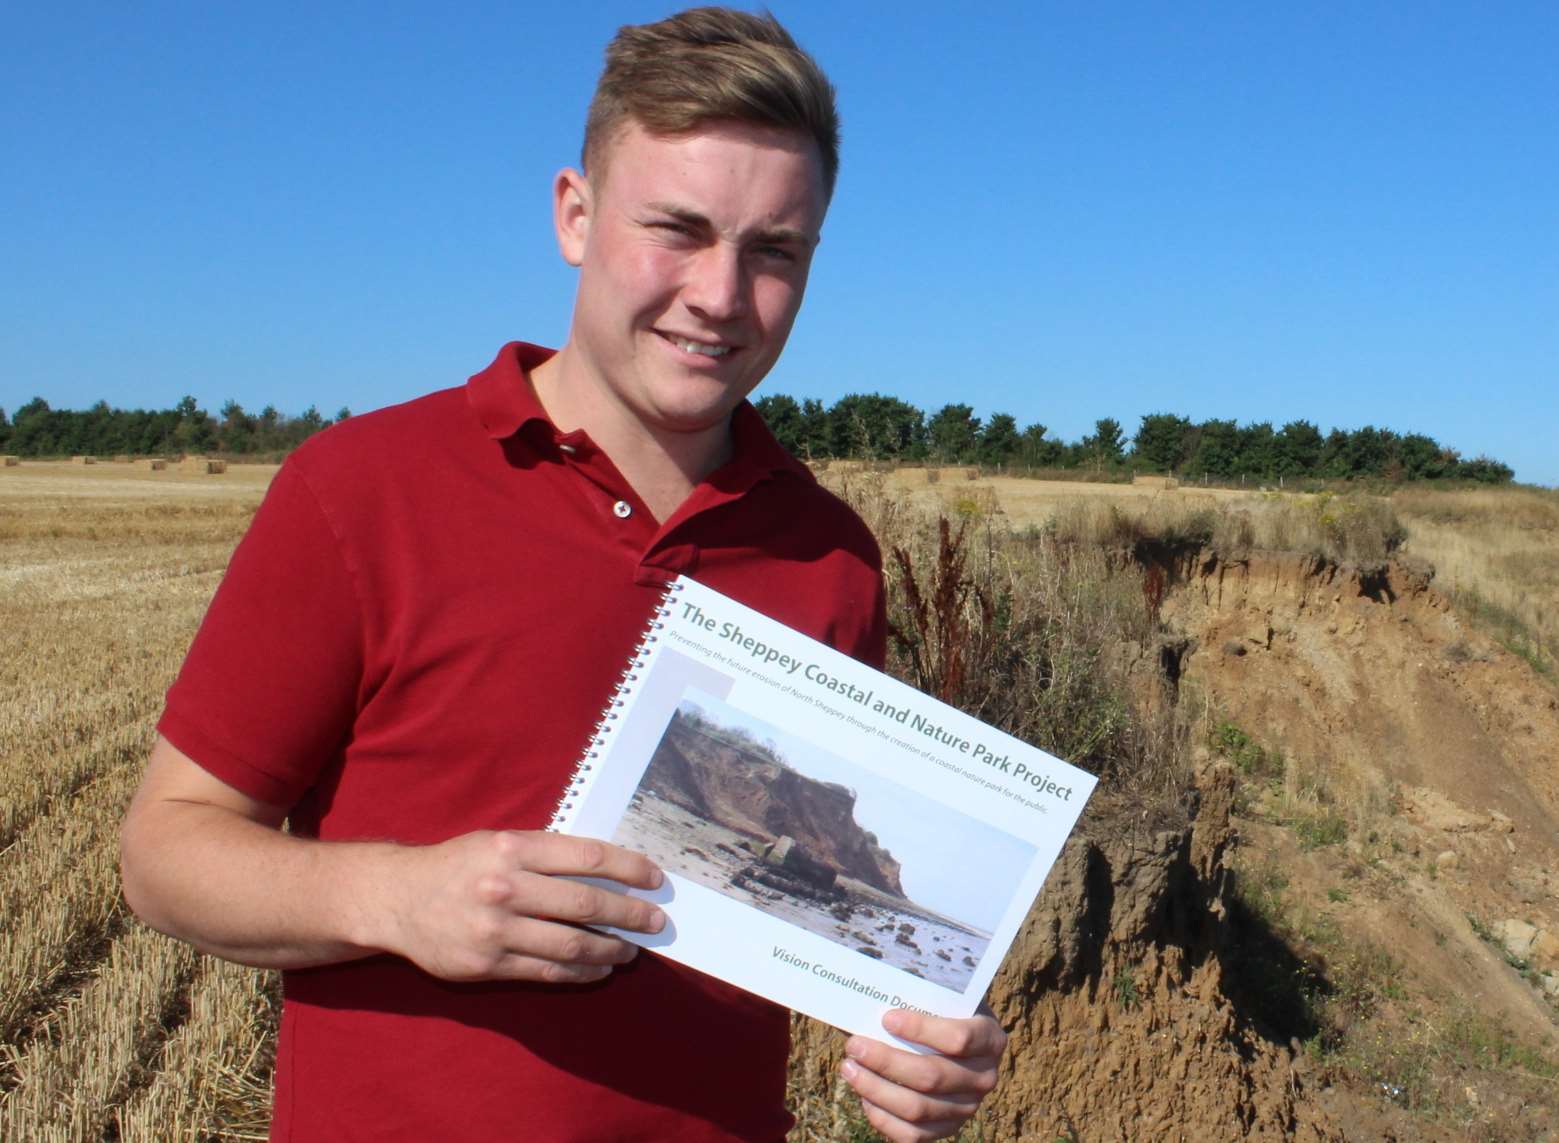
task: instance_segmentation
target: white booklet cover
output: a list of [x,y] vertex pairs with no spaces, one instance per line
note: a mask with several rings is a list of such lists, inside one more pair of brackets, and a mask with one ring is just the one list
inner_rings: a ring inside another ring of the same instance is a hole
[[893,1043],[880,1018],[892,1006],[963,1018],[974,1013],[1095,784],[1094,777],[685,577],[671,585],[550,825],[554,830],[608,840],[652,857],[666,874],[660,890],[633,893],[660,904],[669,922],[659,935],[614,931],[634,943],[853,1033]]

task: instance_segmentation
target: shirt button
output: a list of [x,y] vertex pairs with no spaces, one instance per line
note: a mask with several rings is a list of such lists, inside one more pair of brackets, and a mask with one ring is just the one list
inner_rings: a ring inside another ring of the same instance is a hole
[[631,515],[632,509],[630,505],[624,500],[619,500],[613,504],[612,510],[615,516],[621,519],[625,519]]

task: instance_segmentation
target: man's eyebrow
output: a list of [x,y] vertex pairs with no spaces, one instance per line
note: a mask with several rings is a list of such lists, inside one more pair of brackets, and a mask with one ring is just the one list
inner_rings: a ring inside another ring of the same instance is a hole
[[711,226],[710,220],[702,214],[689,208],[670,203],[650,201],[645,204],[646,208],[652,212],[669,216],[679,221],[696,227],[707,228]]
[[[644,204],[649,211],[665,215],[696,229],[712,230],[713,226],[708,217],[695,210],[672,203],[651,201]],[[807,246],[816,245],[817,238],[801,229],[789,227],[774,227],[761,230],[752,236],[754,241],[762,243],[785,243]]]
[[799,229],[786,227],[764,229],[754,236],[755,240],[761,243],[776,244],[792,244],[809,247],[815,245],[817,241],[817,237]]

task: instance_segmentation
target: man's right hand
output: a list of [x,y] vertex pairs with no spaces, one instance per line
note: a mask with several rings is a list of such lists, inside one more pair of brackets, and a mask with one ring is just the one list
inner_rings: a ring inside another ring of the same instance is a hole
[[663,879],[660,870],[644,856],[604,842],[543,832],[477,832],[428,847],[405,847],[388,855],[387,872],[400,880],[399,901],[387,913],[381,946],[414,962],[430,974],[450,980],[518,979],[558,983],[585,983],[605,978],[614,966],[632,960],[638,947],[624,940],[577,926],[598,925],[649,933],[660,932],[666,921],[661,909],[645,901],[569,879],[584,875],[643,889],[657,888]]
[[637,952],[628,941],[579,927],[591,923],[651,933],[664,927],[664,913],[651,903],[569,878],[588,877],[651,890],[663,876],[649,859],[608,843],[541,832],[479,832],[424,847],[378,842],[323,842],[282,833],[286,809],[258,801],[214,777],[166,740],[159,737],[123,826],[122,867],[126,899],[147,924],[213,954],[258,967],[305,968],[387,952],[404,956],[431,974],[452,980],[511,979],[566,984],[599,980]]

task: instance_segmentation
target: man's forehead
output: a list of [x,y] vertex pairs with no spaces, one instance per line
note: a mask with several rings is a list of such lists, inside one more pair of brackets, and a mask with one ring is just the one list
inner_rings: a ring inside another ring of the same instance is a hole
[[684,132],[657,133],[630,119],[613,132],[595,156],[595,166],[585,172],[597,189],[608,181],[616,156],[625,149],[635,151],[635,169],[642,169],[642,161],[658,152],[688,157],[698,151],[700,142],[707,141],[728,149],[779,152],[804,158],[810,174],[809,180],[820,204],[819,223],[827,205],[821,154],[815,140],[805,132],[795,129],[723,119],[707,120]]

